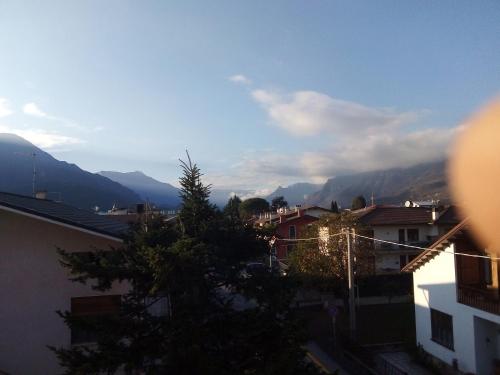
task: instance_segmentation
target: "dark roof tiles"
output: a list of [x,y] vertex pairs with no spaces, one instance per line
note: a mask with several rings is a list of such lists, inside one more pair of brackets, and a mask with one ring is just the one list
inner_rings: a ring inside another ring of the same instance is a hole
[[38,199],[15,194],[0,192],[0,207],[6,207],[65,224],[88,230],[94,232],[111,236],[117,238],[122,238],[129,229],[127,224],[114,220],[107,216],[98,215],[92,212],[76,208],[62,203],[58,203],[50,200]]
[[366,225],[405,225],[428,224],[432,222],[432,210],[428,208],[419,207],[375,206],[366,209],[364,212],[358,212],[360,222]]

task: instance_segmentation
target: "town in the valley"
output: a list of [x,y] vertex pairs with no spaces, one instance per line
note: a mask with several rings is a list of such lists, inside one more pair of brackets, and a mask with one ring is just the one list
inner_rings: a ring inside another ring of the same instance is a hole
[[0,1],[0,279],[0,375],[104,374],[247,375],[431,375],[500,375],[500,150],[500,2],[297,1],[215,2],[110,1],[38,2]]

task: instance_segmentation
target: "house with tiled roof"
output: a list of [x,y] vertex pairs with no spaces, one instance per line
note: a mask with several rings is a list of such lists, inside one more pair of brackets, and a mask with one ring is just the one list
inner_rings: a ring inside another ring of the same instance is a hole
[[126,224],[97,214],[45,199],[40,199],[0,192],[0,368],[10,374],[53,374],[62,372],[55,356],[46,346],[57,347],[75,345],[90,340],[89,335],[83,332],[72,332],[55,311],[71,311],[76,314],[111,313],[119,308],[120,296],[125,290],[125,285],[115,285],[110,291],[103,293],[92,290],[90,286],[70,281],[69,271],[61,266],[56,249],[61,248],[71,252],[81,252],[121,247],[128,228]]
[[[359,223],[363,226],[365,235],[388,242],[373,241],[375,260],[375,270],[377,274],[396,273],[422,251],[416,247],[424,248],[440,235],[437,223],[443,210],[431,207],[417,207],[374,205],[360,210],[352,211],[358,218]],[[455,220],[454,225],[460,221],[448,214],[449,221]],[[405,245],[415,246],[415,248],[404,246]],[[447,221],[443,226],[449,225]]]
[[500,307],[498,253],[478,243],[466,221],[462,221],[404,267],[403,272],[413,272],[416,331],[417,344],[429,358],[441,365],[443,370],[448,367],[458,373],[471,373],[483,375],[500,373]]
[[303,232],[314,222],[318,220],[323,215],[331,214],[331,211],[318,206],[297,206],[293,208],[281,208],[274,212],[262,213],[254,223],[257,227],[262,227],[268,224],[275,225],[275,239],[274,243],[275,255],[279,261],[286,261],[289,252],[291,252],[296,244],[293,240],[301,237]]

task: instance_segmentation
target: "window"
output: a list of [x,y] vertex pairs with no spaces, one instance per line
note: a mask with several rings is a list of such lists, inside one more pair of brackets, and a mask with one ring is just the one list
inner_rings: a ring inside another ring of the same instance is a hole
[[493,282],[492,277],[492,268],[491,259],[489,258],[482,258],[484,273],[484,281],[486,285],[492,285]]
[[289,238],[291,239],[295,239],[296,237],[296,227],[293,225],[292,224],[289,228]]
[[[74,317],[86,318],[99,317],[107,315],[118,314],[120,307],[121,299],[121,295],[108,295],[104,296],[80,297],[71,299],[71,312]],[[73,327],[71,331],[71,344],[89,343],[94,342],[97,340],[96,333],[91,330],[78,327]]]
[[407,229],[407,238],[408,242],[418,242],[419,240],[419,230],[417,229]]
[[431,309],[431,322],[432,340],[441,345],[452,350],[454,349],[453,328],[452,316],[434,309]]

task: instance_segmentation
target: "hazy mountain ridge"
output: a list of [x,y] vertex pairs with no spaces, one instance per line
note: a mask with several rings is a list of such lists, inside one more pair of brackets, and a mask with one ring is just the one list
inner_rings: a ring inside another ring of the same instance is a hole
[[353,198],[358,195],[364,195],[369,204],[372,193],[376,204],[397,204],[409,199],[416,200],[438,199],[445,202],[450,200],[446,178],[446,165],[445,161],[434,162],[421,164],[406,168],[395,168],[335,177],[328,180],[320,191],[310,196],[306,203],[329,207],[332,200],[336,200],[342,207],[350,207]]
[[141,201],[140,197],[131,190],[105,177],[80,169],[77,165],[58,160],[24,139],[15,135],[3,133],[0,136],[0,191],[15,193],[30,196],[32,195],[33,164],[32,154],[35,153],[36,177],[36,190],[46,190],[49,194],[48,198],[57,200],[60,198],[63,202],[76,207],[87,209],[91,209],[96,206],[103,210],[109,209],[115,204],[122,206],[131,206]]
[[319,184],[305,183],[296,183],[285,187],[279,186],[275,191],[267,196],[266,199],[270,201],[274,198],[279,196],[283,196],[290,206],[303,203],[313,194],[317,192],[322,189],[323,185]]
[[162,208],[177,208],[181,202],[179,195],[179,189],[168,183],[161,182],[139,171],[131,172],[102,171],[97,173],[125,186],[138,194],[143,200],[151,202]]
[[[180,192],[178,188],[168,183],[161,182],[139,171],[129,172],[102,171],[98,173],[129,188],[138,194],[143,200],[147,200],[163,208],[177,208],[181,202],[179,195]],[[232,195],[244,196],[252,193],[252,190],[238,189],[239,190],[229,189],[219,189],[211,187],[210,201],[221,209],[225,206]]]

